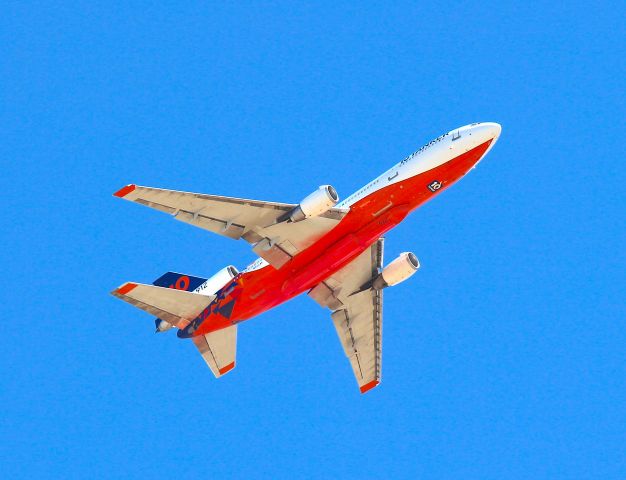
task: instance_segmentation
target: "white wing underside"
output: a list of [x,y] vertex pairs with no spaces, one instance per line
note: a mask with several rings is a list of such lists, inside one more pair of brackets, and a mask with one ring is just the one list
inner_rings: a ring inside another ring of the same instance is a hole
[[[275,268],[279,268],[336,226],[347,213],[349,209],[332,208],[324,214],[293,223],[282,220],[298,205],[201,194],[129,185],[114,195],[171,214],[176,219],[232,239],[243,239],[253,245],[253,250]],[[309,295],[321,305],[332,309],[331,316],[344,351],[349,360],[362,393],[376,386],[381,379],[382,333],[382,291],[366,287],[381,271],[383,258],[383,238],[379,240],[348,265],[310,290]],[[114,291],[113,295],[182,329],[211,303],[213,298],[188,292],[140,284],[127,284]],[[237,330],[234,326],[192,339],[214,375],[219,377],[235,367]],[[126,285],[135,285],[130,291],[125,291]]]
[[126,302],[179,328],[184,328],[194,319],[214,300],[216,296],[207,296],[175,289],[129,282],[112,291],[112,295]]
[[317,303],[332,310],[331,316],[345,354],[349,360],[361,392],[364,393],[380,383],[382,360],[382,314],[383,296],[382,291],[368,287],[380,272],[383,262],[383,239],[381,238],[368,249],[348,265],[312,289],[309,294]]
[[332,208],[320,216],[308,218],[302,221],[293,223],[282,220],[286,214],[298,205],[293,204],[261,201],[129,185],[114,195],[173,215],[175,219],[232,239],[243,239],[253,245],[253,250],[275,268],[279,268],[296,255],[310,246],[318,239],[337,225],[347,212],[347,209]]

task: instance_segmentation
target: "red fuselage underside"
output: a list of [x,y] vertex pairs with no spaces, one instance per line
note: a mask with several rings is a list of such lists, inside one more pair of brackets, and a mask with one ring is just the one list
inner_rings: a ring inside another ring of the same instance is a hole
[[[269,265],[258,270],[242,273],[233,280],[237,285],[227,297],[220,301],[223,305],[235,300],[231,315],[227,318],[218,313],[207,315],[193,335],[205,334],[251,318],[280,304],[310,289],[352,261],[374,242],[399,223],[411,212],[463,177],[484,155],[492,141],[488,141],[433,169],[373,192],[352,205],[349,212],[338,225],[278,270]],[[428,187],[435,179],[444,185],[434,193]]]

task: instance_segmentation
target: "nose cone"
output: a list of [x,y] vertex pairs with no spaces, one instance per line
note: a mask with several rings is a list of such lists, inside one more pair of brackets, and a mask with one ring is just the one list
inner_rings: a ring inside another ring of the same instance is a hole
[[471,126],[471,134],[481,143],[489,141],[492,141],[492,145],[496,142],[500,135],[501,131],[501,127],[498,123],[490,122],[485,122]]
[[483,153],[483,157],[494,146],[500,135],[501,131],[501,127],[498,123],[492,122],[483,122],[481,123],[474,123],[460,129],[453,133],[452,140],[454,141],[458,140],[455,144],[461,146],[466,151],[484,144],[488,144],[487,150]]
[[469,152],[480,147],[479,157],[472,160],[471,168],[478,164],[493,147],[497,141],[501,133],[502,128],[498,123],[492,122],[484,122],[480,123],[473,123],[449,132],[450,140],[447,147],[452,151],[453,156]]
[[493,139],[494,143],[499,137],[502,129],[500,124],[492,122],[488,122],[484,124],[486,130],[488,134]]
[[499,138],[502,129],[500,124],[493,122],[483,122],[485,123],[472,124],[470,127],[470,136],[475,146],[487,144],[488,145],[486,149],[482,154],[474,166],[476,166],[487,154],[493,147]]

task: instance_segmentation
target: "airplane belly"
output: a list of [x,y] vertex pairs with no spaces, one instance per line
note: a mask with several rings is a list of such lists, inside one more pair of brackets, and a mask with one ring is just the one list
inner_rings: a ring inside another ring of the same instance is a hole
[[235,323],[250,319],[310,289],[342,268],[368,248],[385,233],[404,219],[410,210],[406,204],[389,209],[376,218],[370,213],[361,212],[359,222],[363,226],[355,231],[334,238],[332,242],[321,242],[307,249],[305,259],[296,257],[294,261],[295,267],[278,269],[268,266],[263,269],[243,274],[241,280],[243,292],[235,304],[231,319]]
[[[463,176],[481,157],[489,146],[487,142],[429,171],[377,191],[352,206],[351,211],[338,227],[299,255],[282,268],[278,269],[268,266],[258,270],[242,274],[243,294],[235,304],[231,319],[234,323],[246,320],[258,315],[310,289],[342,268],[368,248],[379,238],[402,221],[410,212],[435,196]],[[441,181],[441,187],[436,189],[428,188],[433,178]]]
[[409,212],[409,206],[401,205],[388,210],[385,214],[371,220],[355,233],[347,235],[337,241],[329,248],[325,250],[311,262],[296,273],[285,280],[281,288],[282,292],[290,298],[313,287],[342,268],[368,248],[382,235],[403,220]]

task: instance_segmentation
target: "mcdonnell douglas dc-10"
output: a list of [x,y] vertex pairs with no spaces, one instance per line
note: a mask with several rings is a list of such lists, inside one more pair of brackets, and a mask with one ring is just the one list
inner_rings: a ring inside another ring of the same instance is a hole
[[128,185],[113,195],[171,214],[176,219],[229,238],[246,240],[259,258],[241,272],[229,265],[208,279],[171,272],[164,274],[150,285],[128,282],[113,291],[113,295],[155,316],[156,331],[161,333],[177,326],[177,337],[192,341],[215,376],[220,377],[235,367],[237,329],[239,324],[304,292],[322,307],[328,308],[345,354],[349,360],[361,392],[365,393],[379,384],[381,379],[383,310],[383,289],[408,279],[420,266],[414,253],[405,252],[385,266],[383,260],[384,234],[400,223],[412,211],[443,191],[470,171],[491,149],[500,135],[501,127],[495,123],[475,123],[449,132],[431,141],[340,203],[336,190],[330,185],[322,185],[298,204],[269,202]]

